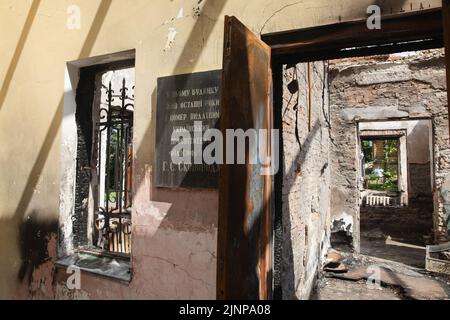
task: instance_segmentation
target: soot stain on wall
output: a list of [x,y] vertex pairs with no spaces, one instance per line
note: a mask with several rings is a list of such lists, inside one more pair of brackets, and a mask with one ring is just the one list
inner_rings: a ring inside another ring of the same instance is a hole
[[57,219],[45,222],[38,221],[37,216],[38,216],[37,212],[33,212],[28,216],[27,220],[21,223],[19,227],[19,240],[21,259],[21,264],[18,275],[19,280],[22,282],[26,280],[30,286],[35,281],[42,281],[39,279],[33,279],[34,272],[47,262],[52,261],[53,252],[49,252],[50,242],[55,240],[56,238],[58,227],[58,223]]

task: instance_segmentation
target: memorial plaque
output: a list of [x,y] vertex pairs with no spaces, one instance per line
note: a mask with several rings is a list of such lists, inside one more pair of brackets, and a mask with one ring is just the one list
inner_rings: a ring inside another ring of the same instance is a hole
[[[157,89],[157,114],[156,137],[156,187],[208,188],[218,188],[218,174],[219,166],[215,164],[210,165],[203,163],[194,164],[194,150],[202,150],[210,143],[194,137],[195,130],[197,138],[201,130],[201,136],[208,129],[219,128],[221,70],[181,75],[158,78]],[[175,164],[172,160],[171,151],[181,140],[172,139],[172,133],[177,130],[187,130],[193,139],[184,141],[191,151],[190,158],[190,164]],[[201,122],[201,126],[194,127],[195,121]],[[202,148],[197,148],[200,143]]]

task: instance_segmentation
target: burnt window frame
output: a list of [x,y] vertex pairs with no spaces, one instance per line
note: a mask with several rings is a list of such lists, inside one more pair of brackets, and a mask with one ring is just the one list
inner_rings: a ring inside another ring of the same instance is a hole
[[[100,102],[98,89],[98,75],[109,71],[113,71],[135,67],[135,59],[134,58],[114,62],[83,67],[79,68],[79,81],[77,86],[75,99],[76,105],[75,117],[77,132],[76,157],[76,163],[74,209],[74,215],[72,218],[72,230],[73,234],[72,241],[75,251],[92,253],[110,256],[116,256],[127,259],[131,258],[131,252],[126,254],[117,252],[112,252],[98,247],[94,245],[94,239],[95,225],[93,208],[92,204],[97,201],[91,189],[92,185],[93,171],[97,168],[96,157],[94,154],[94,137],[95,133],[94,112],[96,108],[95,104]],[[130,234],[130,249],[132,239]]]

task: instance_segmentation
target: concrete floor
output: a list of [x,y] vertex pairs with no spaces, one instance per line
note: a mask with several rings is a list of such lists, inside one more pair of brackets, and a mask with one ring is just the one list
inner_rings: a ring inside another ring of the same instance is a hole
[[379,289],[368,289],[367,282],[363,280],[359,281],[348,281],[340,279],[324,278],[319,281],[316,289],[311,298],[313,300],[403,300],[398,289],[382,287]]
[[[402,263],[414,267],[425,269],[426,244],[430,244],[432,226],[422,221],[401,221],[396,217],[400,215],[411,215],[407,208],[396,209],[390,213],[383,219],[370,219],[364,211],[369,209],[361,207],[361,234],[360,252],[364,255],[383,259]],[[376,210],[388,210],[385,208],[380,208]],[[432,222],[431,212],[429,212],[430,218]],[[414,216],[420,216],[416,213]]]
[[420,247],[405,241],[396,241],[396,244],[389,244],[387,237],[383,238],[375,238],[361,237],[361,254],[368,256],[374,257],[397,262],[403,263],[410,266],[425,269],[425,256],[426,254],[425,247]]
[[[431,238],[431,227],[426,223],[414,220],[407,223],[399,223],[398,215],[410,214],[409,208],[397,209],[395,214],[384,208],[382,210],[386,211],[384,215],[378,214],[376,219],[371,218],[367,213],[361,213],[361,240],[360,255],[340,251],[329,250],[327,261],[340,266],[327,267],[321,272],[311,299],[316,300],[407,300],[411,299],[424,300],[450,300],[450,276],[433,274],[425,270],[426,247]],[[374,267],[377,271],[377,285],[371,285],[370,279],[374,277]],[[372,210],[367,211],[372,214],[378,213]],[[424,205],[424,210],[428,208]],[[340,247],[334,246],[339,250]]]
[[[450,300],[450,276],[438,275],[427,272],[421,268],[418,268],[397,262],[363,255],[356,256],[349,253],[343,253],[345,266],[348,266],[348,272],[341,273],[325,272],[321,273],[315,289],[311,297],[312,300],[425,300]],[[370,280],[374,273],[371,268],[375,267],[380,268],[379,281],[374,285]]]

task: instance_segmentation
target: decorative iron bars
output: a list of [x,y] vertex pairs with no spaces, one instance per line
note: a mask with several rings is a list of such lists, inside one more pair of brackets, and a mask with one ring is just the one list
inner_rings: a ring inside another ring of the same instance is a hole
[[96,186],[97,196],[94,202],[94,244],[107,252],[129,254],[131,247],[131,218],[132,196],[131,192],[132,182],[132,147],[133,125],[134,95],[128,96],[125,77],[119,94],[115,94],[110,81],[108,87],[102,85],[102,89],[106,89],[106,103],[99,109],[99,120],[96,124],[95,144],[97,151],[97,181]]

